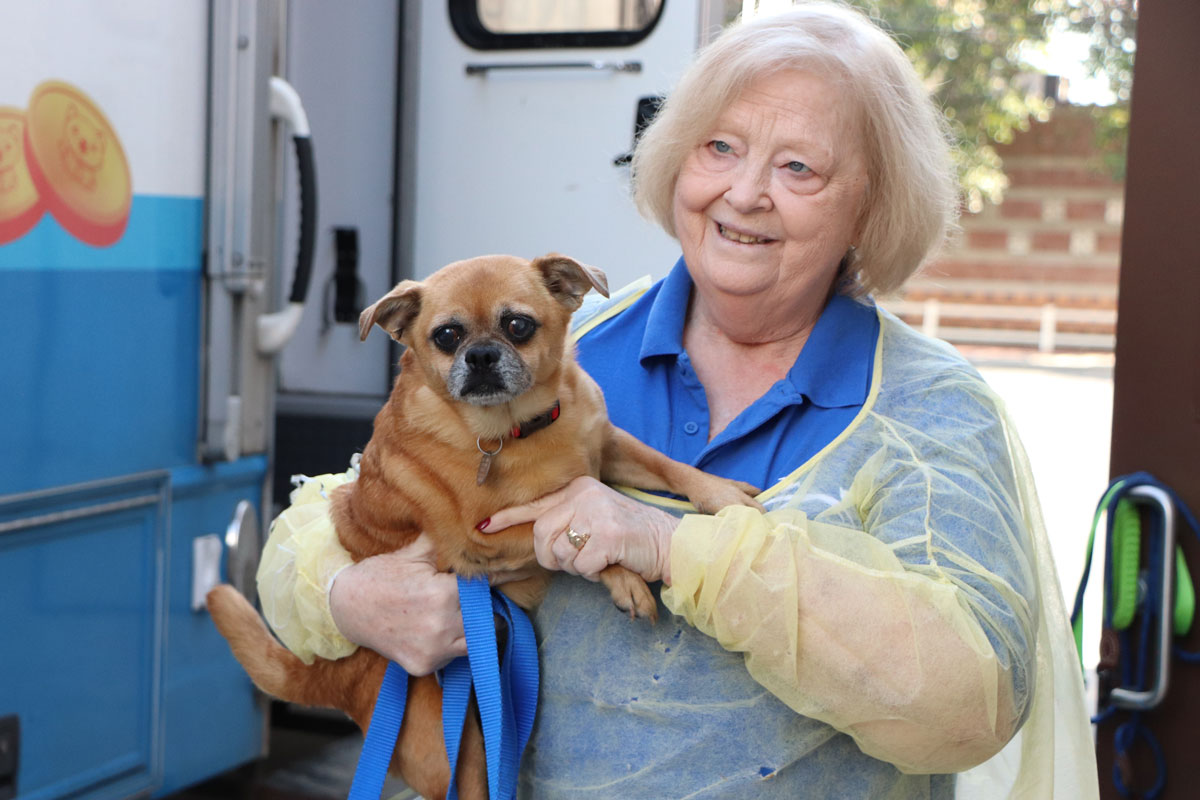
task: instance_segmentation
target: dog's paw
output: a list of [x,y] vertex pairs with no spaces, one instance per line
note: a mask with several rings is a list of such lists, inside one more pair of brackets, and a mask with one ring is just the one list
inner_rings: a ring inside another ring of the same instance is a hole
[[762,491],[757,487],[744,481],[731,481],[741,492],[749,497],[753,502],[758,503],[753,499]]
[[652,623],[657,622],[657,605],[653,594],[644,580],[638,575],[624,568],[613,565],[600,572],[600,579],[610,591],[610,595],[615,605],[630,615],[631,619],[639,618],[648,619]]
[[760,492],[757,488],[745,482],[728,480],[714,477],[694,496],[689,495],[690,502],[702,513],[713,514],[728,506],[741,505],[765,511],[764,507],[753,497]]

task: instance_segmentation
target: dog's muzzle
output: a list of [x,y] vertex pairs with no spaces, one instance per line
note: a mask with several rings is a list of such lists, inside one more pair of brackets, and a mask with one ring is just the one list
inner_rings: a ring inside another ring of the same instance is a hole
[[491,405],[506,402],[529,388],[531,379],[525,364],[511,351],[494,342],[482,342],[468,347],[453,366],[450,375],[450,388],[455,395],[468,402],[481,405]]

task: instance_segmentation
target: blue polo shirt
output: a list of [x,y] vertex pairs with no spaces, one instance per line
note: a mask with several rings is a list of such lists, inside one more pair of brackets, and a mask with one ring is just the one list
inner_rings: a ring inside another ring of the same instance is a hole
[[683,328],[693,284],[682,257],[670,272],[625,310],[595,327],[578,342],[578,361],[603,389],[612,422],[666,455],[717,475],[742,480],[764,489],[794,471],[844,430],[859,412],[868,395],[879,328],[875,307],[837,294],[828,303],[789,372],[709,442],[709,413],[707,399],[682,343]]

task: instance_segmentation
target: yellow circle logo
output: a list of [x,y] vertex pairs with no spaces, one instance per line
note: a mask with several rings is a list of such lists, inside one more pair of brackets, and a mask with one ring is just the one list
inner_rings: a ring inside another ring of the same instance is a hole
[[22,236],[36,224],[45,210],[27,167],[25,155],[25,113],[19,109],[0,105],[0,245]]
[[34,89],[27,111],[24,144],[29,173],[43,204],[63,227],[82,241],[99,246],[115,243],[125,231],[133,198],[130,172],[124,151],[112,125],[94,102],[81,90],[64,82],[46,81]]

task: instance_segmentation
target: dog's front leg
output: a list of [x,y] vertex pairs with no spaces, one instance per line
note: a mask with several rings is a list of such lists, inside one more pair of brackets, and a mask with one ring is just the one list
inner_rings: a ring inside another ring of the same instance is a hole
[[667,491],[686,496],[697,509],[705,513],[714,513],[729,505],[745,505],[762,510],[762,506],[753,497],[759,489],[744,482],[730,480],[706,473],[696,468],[671,459],[639,441],[628,433],[610,424],[606,433],[600,477],[604,481],[650,490]]

